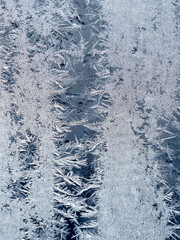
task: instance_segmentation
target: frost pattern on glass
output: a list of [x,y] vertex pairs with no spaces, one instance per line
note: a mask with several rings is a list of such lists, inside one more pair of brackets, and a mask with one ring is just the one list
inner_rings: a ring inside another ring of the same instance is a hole
[[2,157],[3,173],[1,188],[2,197],[0,201],[2,206],[1,217],[2,226],[0,231],[3,239],[91,239],[98,234],[97,207],[97,193],[102,182],[102,168],[99,159],[105,147],[102,130],[102,123],[107,115],[107,110],[111,103],[110,95],[105,91],[105,84],[109,72],[106,68],[107,62],[104,50],[105,38],[103,34],[105,25],[100,13],[101,7],[98,1],[59,1],[53,0],[11,1],[1,1],[2,14],[1,39],[2,48],[1,93],[1,128],[3,132],[2,148],[1,153]]
[[165,1],[115,1],[104,1],[104,16],[109,26],[108,31],[107,58],[110,65],[111,75],[107,88],[112,96],[113,105],[104,124],[104,133],[108,149],[103,158],[104,164],[104,186],[99,195],[100,210],[99,215],[99,227],[102,235],[96,239],[145,239],[150,240],[179,239],[179,146],[179,101],[177,93],[178,86],[178,62],[177,11],[177,2]]
[[0,31],[1,56],[0,65],[1,69],[0,94],[0,209],[0,240],[31,240],[35,239],[60,240],[122,240],[179,240],[179,190],[179,119],[180,113],[178,93],[178,1],[146,0],[10,0],[1,0]]

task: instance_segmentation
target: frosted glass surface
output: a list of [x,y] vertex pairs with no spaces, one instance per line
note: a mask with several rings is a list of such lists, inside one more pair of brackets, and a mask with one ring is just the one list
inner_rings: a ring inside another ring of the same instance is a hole
[[0,0],[0,8],[0,134],[0,240],[149,240],[180,240],[180,136],[179,77],[179,6],[177,0],[24,0]]

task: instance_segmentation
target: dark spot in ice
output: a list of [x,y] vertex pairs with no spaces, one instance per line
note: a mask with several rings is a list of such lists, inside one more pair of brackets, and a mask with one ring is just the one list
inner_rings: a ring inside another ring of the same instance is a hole
[[33,36],[34,32],[27,32],[26,36],[29,38],[31,38]]
[[16,143],[17,141],[15,137],[14,136],[10,136],[9,139],[11,142],[12,143]]
[[152,109],[146,109],[147,114],[148,113],[151,113],[152,111]]
[[61,69],[65,69],[65,64],[63,63],[60,64],[61,68]]
[[160,220],[163,214],[161,213],[163,212],[160,212],[158,217],[156,217]]
[[135,54],[137,52],[138,48],[137,47],[133,47],[132,54]]
[[69,232],[66,238],[66,240],[70,240],[74,239],[74,235],[75,237],[77,233],[76,230],[76,224],[69,219],[66,219],[66,220],[68,227],[68,231],[69,229],[68,233]]
[[157,212],[158,209],[158,205],[159,204],[155,203],[152,205],[156,210]]
[[18,28],[18,24],[15,22],[11,22],[11,24],[14,28]]
[[144,30],[145,32],[146,28],[144,27],[138,27],[139,30]]
[[113,74],[116,69],[115,67],[110,67],[110,74]]

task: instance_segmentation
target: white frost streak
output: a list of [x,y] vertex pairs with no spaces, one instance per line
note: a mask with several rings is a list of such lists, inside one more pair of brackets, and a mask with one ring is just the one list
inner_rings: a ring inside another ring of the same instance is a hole
[[100,194],[100,205],[99,222],[102,233],[101,237],[105,240],[112,239],[118,240],[120,239],[127,240],[131,239],[148,240],[164,240],[170,233],[169,229],[166,226],[170,213],[168,209],[163,201],[164,197],[163,192],[155,192],[159,173],[158,168],[153,162],[154,154],[152,150],[147,151],[143,149],[142,142],[133,133],[129,122],[132,120],[129,115],[124,113],[125,109],[118,102],[115,104],[120,105],[118,111],[117,107],[115,112],[122,112],[118,114],[109,113],[109,119],[116,119],[111,124],[107,119],[106,126],[106,135],[108,150],[104,158],[104,185]]
[[[166,225],[171,213],[171,209],[165,204],[163,190],[156,190],[158,182],[162,180],[158,165],[154,162],[155,157],[155,153],[150,144],[157,144],[157,120],[165,114],[166,118],[170,118],[177,105],[175,98],[177,69],[177,43],[178,41],[174,35],[175,25],[173,21],[174,15],[171,1],[142,1],[122,0],[123,1],[114,0],[110,1],[104,0],[104,15],[110,26],[108,33],[109,38],[108,59],[110,65],[116,69],[113,73],[110,80],[112,84],[107,84],[107,88],[113,99],[113,106],[109,111],[108,117],[104,124],[105,134],[108,150],[102,160],[104,163],[104,182],[101,190],[99,203],[100,207],[99,220],[99,228],[101,233],[101,237],[96,239],[110,240],[130,240],[163,240],[172,234],[171,229]],[[144,145],[144,138],[150,143],[148,147]],[[144,132],[144,137],[137,137]],[[144,125],[146,116],[148,124]]]

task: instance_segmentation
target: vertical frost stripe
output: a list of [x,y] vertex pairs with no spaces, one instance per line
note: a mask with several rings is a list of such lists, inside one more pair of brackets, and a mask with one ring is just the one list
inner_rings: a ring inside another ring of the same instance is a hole
[[152,240],[179,239],[178,193],[177,189],[179,181],[178,176],[179,167],[178,162],[179,157],[177,150],[179,145],[177,137],[179,127],[177,90],[178,62],[178,45],[177,30],[175,20],[175,2],[165,1],[112,0],[112,1],[105,0],[103,5],[104,17],[108,23],[108,36],[109,40],[107,54],[107,58],[112,70],[112,74],[107,87],[113,100],[113,105],[109,111],[108,117],[104,123],[104,133],[108,150],[102,158],[104,165],[104,183],[99,196],[99,225],[101,232],[101,236],[96,238],[105,240],[114,239],[114,240],[127,239]]
[[111,102],[110,96],[104,89],[105,83],[109,72],[106,68],[106,56],[103,51],[105,40],[103,34],[105,24],[101,18],[99,1],[73,1],[71,12],[69,13],[67,25],[59,27],[58,32],[62,34],[58,37],[64,42],[63,50],[57,51],[57,57],[52,64],[52,70],[54,75],[58,75],[59,79],[54,83],[55,89],[54,94],[51,96],[52,110],[56,118],[56,124],[54,130],[54,144],[56,149],[54,155],[54,222],[54,239],[70,240],[71,239],[93,239],[98,235],[97,208],[97,193],[100,187],[102,172],[101,165],[99,161],[99,157],[104,148],[104,142],[102,138],[102,123],[107,115],[107,109]]
[[26,240],[39,239],[93,239],[98,233],[97,210],[97,195],[101,182],[102,170],[99,158],[105,147],[102,135],[102,123],[107,115],[107,109],[111,102],[109,94],[105,91],[104,86],[109,74],[107,67],[105,48],[105,38],[103,34],[105,27],[105,23],[101,18],[101,7],[99,1],[55,0],[18,0],[20,1],[11,0],[7,1],[1,1],[2,23],[0,27],[1,35],[1,83],[0,87],[1,93],[1,116],[0,127],[3,139],[0,143],[2,147],[0,151],[2,167],[1,200],[1,210],[0,215],[1,221],[0,238],[9,240],[20,239]]

